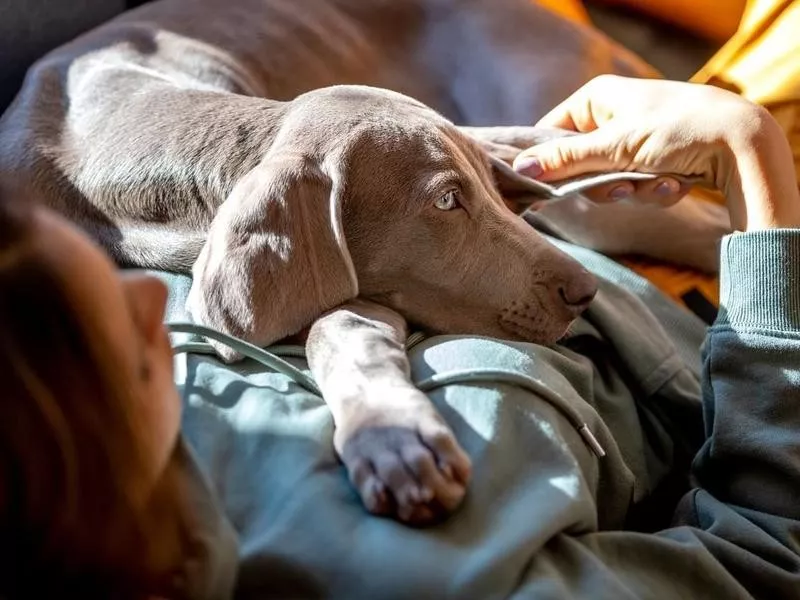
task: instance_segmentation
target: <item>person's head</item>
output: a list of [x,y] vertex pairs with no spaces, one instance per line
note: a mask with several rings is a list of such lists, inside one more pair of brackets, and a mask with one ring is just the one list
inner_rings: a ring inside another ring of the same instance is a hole
[[[178,437],[181,404],[173,382],[171,348],[163,322],[167,291],[161,281],[141,273],[120,274],[109,259],[76,228],[46,209],[0,197],[0,596],[30,595],[38,584],[82,586],[84,597],[101,592],[116,581],[146,581],[171,545],[146,549],[155,521],[169,521],[161,493],[163,476]],[[153,504],[160,495],[161,518],[154,517]]]

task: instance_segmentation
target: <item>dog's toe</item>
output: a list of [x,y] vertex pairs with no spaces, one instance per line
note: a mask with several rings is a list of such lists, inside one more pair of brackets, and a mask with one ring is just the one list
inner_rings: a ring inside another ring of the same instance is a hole
[[409,471],[398,452],[393,448],[387,448],[378,452],[377,456],[373,459],[378,476],[388,487],[391,492],[398,507],[410,506],[420,503],[423,494],[420,489],[419,484],[413,473]]
[[370,512],[377,515],[390,515],[392,510],[392,501],[388,494],[385,486],[377,476],[371,462],[363,457],[356,457],[348,467],[349,476],[353,484],[357,489],[366,509]]
[[470,480],[472,467],[470,458],[460,446],[451,432],[446,428],[440,426],[427,431],[420,431],[420,435],[423,441],[437,457],[439,470],[449,479],[465,484]]
[[422,494],[421,502],[426,503],[434,502],[447,511],[452,511],[459,505],[466,491],[466,481],[458,481],[452,477],[453,470],[442,455],[435,454],[435,450],[426,444],[423,439],[419,439],[421,443],[404,446],[401,450],[404,462],[410,472],[412,472],[420,483]]

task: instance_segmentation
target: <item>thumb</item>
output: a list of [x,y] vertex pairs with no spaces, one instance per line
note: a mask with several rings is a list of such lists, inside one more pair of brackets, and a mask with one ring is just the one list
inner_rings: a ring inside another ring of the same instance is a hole
[[593,172],[622,169],[626,166],[618,163],[616,147],[612,137],[602,130],[596,130],[591,132],[547,141],[522,151],[515,159],[513,165],[514,170],[523,175],[543,181],[557,181]]

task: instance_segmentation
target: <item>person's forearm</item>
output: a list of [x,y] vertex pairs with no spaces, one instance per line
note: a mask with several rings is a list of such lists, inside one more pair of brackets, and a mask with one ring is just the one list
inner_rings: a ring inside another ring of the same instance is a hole
[[730,161],[732,168],[718,170],[733,174],[725,181],[717,183],[728,199],[732,225],[736,231],[752,231],[781,228],[800,228],[800,200],[791,150],[784,134],[778,125],[765,109],[754,106],[752,111],[740,120],[725,140],[726,147],[721,160]]

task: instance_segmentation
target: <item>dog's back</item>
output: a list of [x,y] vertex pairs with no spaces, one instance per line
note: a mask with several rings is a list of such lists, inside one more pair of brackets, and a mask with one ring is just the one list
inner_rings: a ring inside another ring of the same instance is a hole
[[549,107],[599,71],[645,72],[647,68],[617,49],[602,54],[603,39],[563,21],[526,0],[460,3],[455,0],[306,0],[161,0],[131,11],[44,57],[29,72],[23,89],[0,123],[0,175],[86,227],[121,263],[186,270],[199,252],[209,222],[237,180],[260,160],[280,120],[281,103],[310,90],[335,84],[358,83],[388,88],[410,95],[464,124],[530,124]]

